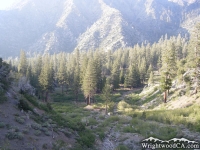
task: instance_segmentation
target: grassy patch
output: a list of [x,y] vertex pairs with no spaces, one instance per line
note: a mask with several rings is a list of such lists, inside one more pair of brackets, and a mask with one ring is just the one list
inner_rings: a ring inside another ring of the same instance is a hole
[[133,119],[130,124],[130,125],[123,128],[123,132],[130,133],[137,133],[143,135],[145,137],[151,137],[149,136],[157,137],[157,138],[165,140],[170,139],[176,136],[178,132],[178,129],[170,126],[164,125],[160,125],[159,123],[153,122],[147,122],[140,119]]

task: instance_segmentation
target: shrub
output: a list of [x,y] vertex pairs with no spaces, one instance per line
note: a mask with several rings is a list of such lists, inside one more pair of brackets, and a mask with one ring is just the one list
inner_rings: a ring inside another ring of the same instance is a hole
[[77,139],[77,142],[83,146],[85,146],[89,148],[90,147],[92,147],[95,142],[95,135],[89,130],[83,130],[85,131],[80,131],[79,134],[80,137]]
[[36,130],[41,130],[41,125],[35,123],[31,125],[32,128]]
[[29,105],[24,99],[20,99],[18,104],[18,108],[21,110],[23,110],[27,112],[30,110],[31,112],[33,110]]
[[2,122],[0,122],[0,128],[4,128],[5,126],[6,125]]
[[40,136],[42,132],[38,130],[34,133],[36,136]]
[[46,136],[50,136],[51,135],[49,131],[45,131],[44,133]]
[[19,117],[15,117],[15,121],[21,124],[24,124],[25,122],[25,120],[23,118]]
[[6,137],[10,140],[17,139],[21,140],[25,137],[24,136],[23,134],[19,132],[15,132],[9,131],[6,135]]
[[[2,91],[0,91],[0,104],[5,103],[3,102],[7,101],[7,97],[6,97],[4,92]],[[0,90],[1,90],[1,89],[0,88]]]
[[26,134],[30,131],[26,128],[21,131],[25,134]]
[[100,133],[96,133],[98,134],[100,139],[101,139],[102,142],[105,137],[105,133],[103,132],[98,132]]

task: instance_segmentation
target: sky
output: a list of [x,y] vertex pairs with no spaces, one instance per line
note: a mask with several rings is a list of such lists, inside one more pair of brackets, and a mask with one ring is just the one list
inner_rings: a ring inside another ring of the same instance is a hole
[[15,3],[13,2],[17,0],[0,0],[0,10],[3,10],[12,5],[12,3]]

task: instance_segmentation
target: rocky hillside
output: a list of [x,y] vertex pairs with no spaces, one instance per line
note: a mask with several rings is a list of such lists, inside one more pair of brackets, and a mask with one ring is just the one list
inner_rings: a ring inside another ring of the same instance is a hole
[[188,33],[188,32],[196,23],[200,21],[200,0],[194,0],[138,0],[134,1],[130,0],[125,1],[121,0],[117,1],[113,0],[59,0],[55,1],[41,0],[19,0],[9,9],[4,11],[0,11],[0,56],[11,56],[18,55],[21,48],[29,52],[49,52],[53,53],[61,51],[71,52],[76,48],[83,50],[93,49],[99,47],[106,50],[132,46],[136,43],[140,43],[145,41],[153,42],[158,40],[161,36],[166,34],[171,35],[176,35],[180,33],[183,35]]

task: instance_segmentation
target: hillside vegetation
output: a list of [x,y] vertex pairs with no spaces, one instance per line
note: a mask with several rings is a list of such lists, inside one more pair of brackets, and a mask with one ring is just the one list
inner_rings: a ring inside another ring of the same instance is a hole
[[167,140],[177,137],[182,137],[200,142],[199,106],[200,98],[199,86],[200,68],[200,27],[198,24],[189,40],[181,37],[163,37],[156,43],[152,45],[148,44],[136,45],[132,48],[125,49],[121,49],[114,51],[104,51],[100,49],[83,52],[76,49],[74,53],[62,53],[51,55],[36,55],[33,57],[27,57],[25,52],[21,50],[20,59],[11,59],[7,60],[8,64],[2,61],[0,69],[0,80],[2,92],[0,108],[0,130],[2,134],[0,136],[0,149],[11,149],[15,148],[20,149],[30,148],[41,149],[68,149],[77,150],[98,149],[102,150],[117,149],[141,149],[141,141],[145,138],[152,136],[163,140]]

